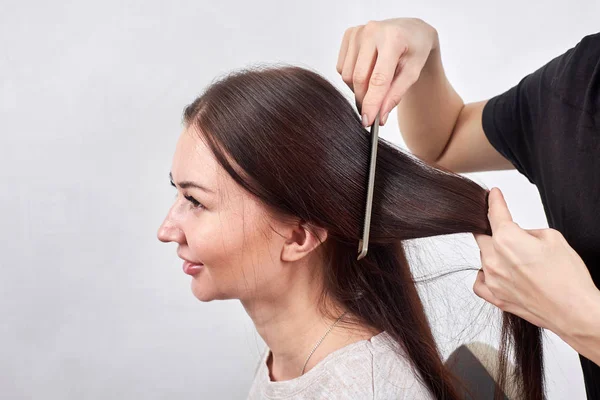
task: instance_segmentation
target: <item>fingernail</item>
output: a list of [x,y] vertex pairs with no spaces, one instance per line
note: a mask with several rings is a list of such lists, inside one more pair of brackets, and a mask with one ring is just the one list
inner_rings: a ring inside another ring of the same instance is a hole
[[367,114],[363,114],[362,117],[362,123],[364,127],[368,127],[369,126],[368,122],[368,118]]
[[387,121],[389,114],[389,112],[386,112],[383,116],[381,121],[381,125],[385,125],[385,124]]

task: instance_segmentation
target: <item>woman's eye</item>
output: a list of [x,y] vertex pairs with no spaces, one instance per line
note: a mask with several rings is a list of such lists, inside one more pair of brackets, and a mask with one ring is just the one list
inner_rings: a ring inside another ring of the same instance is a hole
[[188,195],[184,196],[186,200],[187,200],[196,208],[203,208],[203,205],[194,198]]

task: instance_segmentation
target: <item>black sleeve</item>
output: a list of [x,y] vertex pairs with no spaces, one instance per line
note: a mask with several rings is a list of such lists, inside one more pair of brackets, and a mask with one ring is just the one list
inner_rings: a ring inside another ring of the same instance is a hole
[[[502,94],[490,99],[484,108],[482,118],[483,129],[492,146],[513,164],[515,168],[535,184],[539,173],[537,166],[543,161],[539,158],[546,156],[539,153],[539,140],[552,140],[543,124],[550,118],[555,118],[566,109],[571,108],[586,112],[600,111],[600,95],[600,82],[597,78],[600,74],[596,70],[600,53],[600,34],[586,36],[574,47],[524,78],[514,87]],[[590,82],[595,78],[597,82]]]

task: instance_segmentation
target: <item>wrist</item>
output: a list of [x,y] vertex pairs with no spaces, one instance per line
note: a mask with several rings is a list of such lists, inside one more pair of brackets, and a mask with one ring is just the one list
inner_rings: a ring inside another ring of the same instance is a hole
[[564,325],[561,329],[561,332],[557,332],[561,338],[572,346],[576,350],[587,342],[600,336],[600,290],[595,288],[590,294],[584,297],[580,304],[576,304],[576,309],[572,312],[572,317],[567,319]]
[[440,50],[439,36],[438,32],[434,27],[430,25],[431,32],[432,38],[432,43],[431,52]]
[[435,34],[436,39],[434,44],[430,51],[422,70],[422,74],[432,76],[438,76],[443,72],[443,68],[441,58],[441,53],[437,37],[437,31]]

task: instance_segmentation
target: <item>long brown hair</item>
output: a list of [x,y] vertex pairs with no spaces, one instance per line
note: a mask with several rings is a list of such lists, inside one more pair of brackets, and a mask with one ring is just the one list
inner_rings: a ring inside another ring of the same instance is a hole
[[[436,399],[459,399],[453,377],[443,364],[404,252],[402,240],[465,232],[491,234],[487,213],[487,190],[467,178],[427,165],[384,140],[379,143],[369,251],[364,259],[357,261],[358,241],[362,234],[370,147],[370,138],[353,107],[335,87],[317,73],[298,67],[280,66],[248,69],[231,74],[215,82],[184,111],[184,124],[195,127],[206,141],[220,164],[235,181],[269,208],[282,215],[292,216],[328,230],[328,237],[323,245],[327,263],[324,272],[324,284],[327,295],[347,310],[361,324],[386,332],[405,350],[426,385]],[[515,344],[518,380],[521,394],[527,399],[543,399],[541,340],[538,328],[510,314],[505,314],[502,340],[506,345]],[[504,344],[501,348],[501,364],[506,363],[508,350]]]

